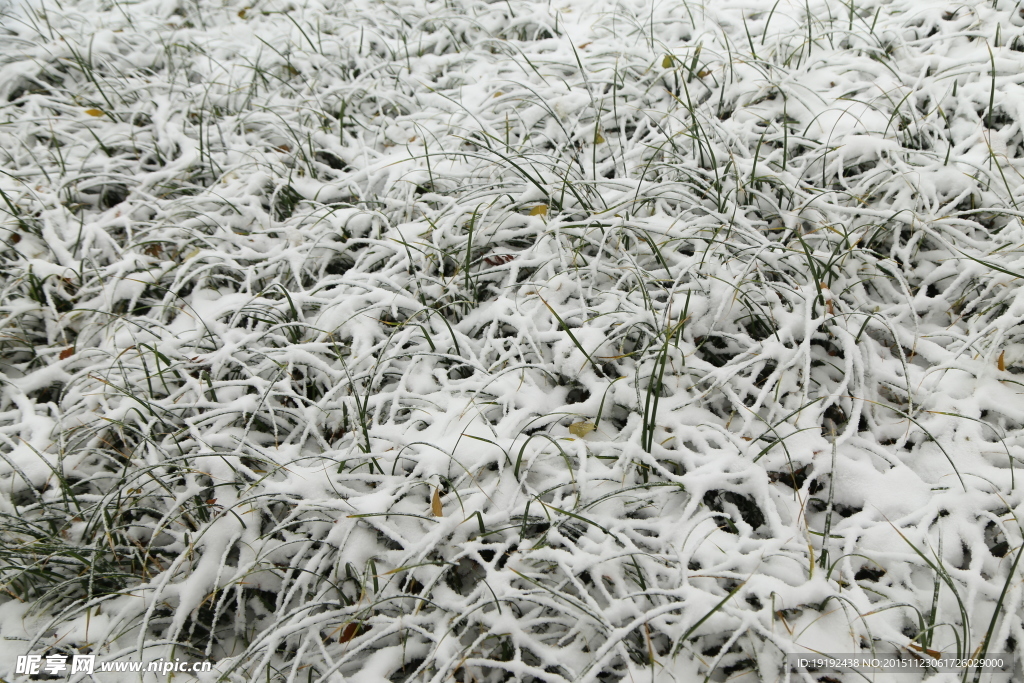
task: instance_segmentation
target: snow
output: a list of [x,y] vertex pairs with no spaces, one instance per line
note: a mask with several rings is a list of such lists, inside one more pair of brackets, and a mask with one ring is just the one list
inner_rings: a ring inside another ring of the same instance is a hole
[[821,673],[786,670],[786,653],[1009,652],[1024,657],[1019,574],[1024,350],[1021,290],[1024,14],[1009,0],[959,7],[917,0],[709,3],[435,0],[331,0],[105,3],[0,0],[0,594],[0,648],[11,669],[16,654],[93,652],[102,659],[209,658],[222,680],[423,681],[815,680]]

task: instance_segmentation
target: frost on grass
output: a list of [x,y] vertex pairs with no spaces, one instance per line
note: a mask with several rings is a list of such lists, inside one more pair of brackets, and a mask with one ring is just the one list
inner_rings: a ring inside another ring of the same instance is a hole
[[19,3],[0,21],[0,225],[1,229],[0,654],[95,652],[103,660],[209,657],[224,680],[459,681],[778,680],[786,652],[1023,652],[1019,559],[1022,333],[1021,119],[1022,16],[1008,0],[973,6],[933,2],[690,3],[402,2]]

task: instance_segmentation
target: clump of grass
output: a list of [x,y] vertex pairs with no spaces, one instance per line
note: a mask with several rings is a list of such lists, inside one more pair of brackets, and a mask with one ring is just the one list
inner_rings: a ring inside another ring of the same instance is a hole
[[[450,0],[418,5],[348,3],[342,14],[307,5],[190,4],[159,18],[128,5],[27,6],[5,17],[2,29],[21,47],[0,57],[0,466],[0,600],[32,604],[29,619],[0,625],[29,652],[94,652],[105,658],[209,657],[221,680],[326,681],[373,671],[392,681],[614,681],[638,678],[778,678],[783,655],[824,638],[848,651],[1018,651],[1024,640],[1011,623],[1019,556],[1009,524],[1019,504],[1013,471],[1022,419],[1012,402],[1019,381],[1017,149],[1023,142],[1009,115],[1014,8],[998,5],[971,13],[827,1],[739,10],[703,5],[556,9],[528,0],[486,5]],[[955,52],[974,60],[922,74],[918,65]]]

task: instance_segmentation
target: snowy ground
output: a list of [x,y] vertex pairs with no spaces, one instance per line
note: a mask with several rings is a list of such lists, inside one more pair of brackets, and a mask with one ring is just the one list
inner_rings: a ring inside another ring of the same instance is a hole
[[[101,660],[212,659],[215,677],[233,681],[864,681],[853,674],[789,670],[786,653],[1024,653],[1021,586],[1024,330],[1024,213],[1024,17],[1010,0],[962,4],[926,0],[686,2],[412,0],[26,1],[0,21],[0,676],[12,681],[16,654],[95,653]],[[868,675],[868,680],[976,680],[973,672]]]

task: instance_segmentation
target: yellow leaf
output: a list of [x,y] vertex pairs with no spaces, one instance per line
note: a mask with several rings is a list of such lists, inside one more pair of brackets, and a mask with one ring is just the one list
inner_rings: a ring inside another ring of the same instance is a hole
[[926,654],[936,659],[942,658],[942,653],[938,651],[926,648],[923,647],[914,642],[908,644],[909,648]]
[[1005,357],[1005,351],[1002,351],[998,358],[997,364],[999,371],[1005,371],[1006,369],[1005,360],[1004,355]]
[[501,91],[496,91],[493,96],[495,98],[502,96],[504,93]]
[[85,113],[91,116],[96,117],[104,116],[104,112],[102,110],[94,108],[85,110]]
[[240,18],[245,19],[247,14],[247,10],[245,9],[241,9],[236,15]]
[[548,206],[543,204],[534,207],[529,213],[530,216],[546,215],[548,211]]
[[709,75],[712,73],[708,70],[702,70],[697,73],[697,77],[700,78],[704,78]]
[[667,69],[672,67],[674,63],[673,57],[670,55],[666,55],[663,60],[662,67]]
[[584,437],[588,434],[596,429],[594,423],[590,422],[578,422],[570,425],[568,428],[571,434],[580,438]]
[[443,508],[440,496],[439,489],[435,488],[432,496],[431,505],[432,512],[435,517],[443,517]]
[[601,134],[600,132],[596,131],[595,132],[594,144],[600,144],[605,142],[605,140]]

